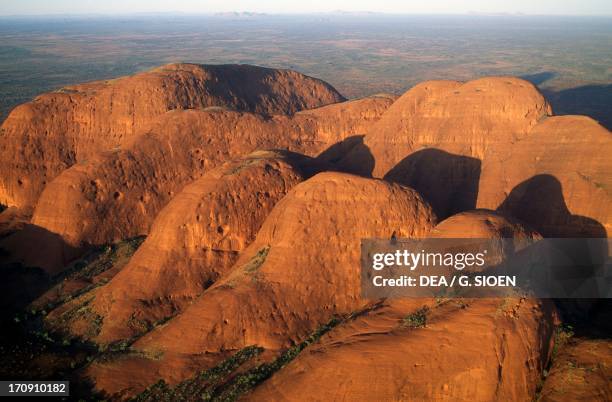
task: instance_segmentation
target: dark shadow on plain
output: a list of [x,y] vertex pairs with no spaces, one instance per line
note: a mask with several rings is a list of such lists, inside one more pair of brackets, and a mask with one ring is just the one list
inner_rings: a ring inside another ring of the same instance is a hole
[[563,196],[561,183],[552,175],[543,174],[534,176],[516,186],[502,203],[498,206],[497,210],[515,217],[529,224],[545,237],[556,238],[606,238],[607,234],[604,226],[595,220],[587,217],[572,214],[568,209]]
[[519,77],[530,82],[535,85],[540,85],[549,80],[555,78],[558,74],[554,72],[550,71],[545,71],[533,74],[529,74],[521,76]]
[[569,114],[590,116],[608,129],[612,131],[612,84],[606,85],[588,85],[556,91],[548,89],[540,89],[552,106],[553,112],[557,115],[562,115]]
[[372,177],[372,173],[375,165],[375,160],[369,148],[364,142],[364,135],[356,135],[346,138],[340,142],[334,144],[322,152],[317,156],[317,160],[333,164],[340,172],[350,173],[365,177]]
[[[567,256],[577,262],[574,269],[578,270],[583,269],[581,262],[586,266],[590,266],[589,261],[605,261],[609,254],[606,229],[601,223],[591,218],[572,214],[568,209],[563,196],[561,183],[552,175],[543,174],[534,176],[517,185],[500,205],[497,210],[501,212],[515,217],[530,225],[546,238],[601,238],[601,243],[586,242],[582,245],[577,242]],[[564,299],[556,301],[564,321],[580,328],[593,328],[595,323],[595,313],[601,309],[602,302],[606,307],[610,305],[607,299]],[[579,272],[583,276],[588,277],[588,273]]]
[[431,148],[415,152],[402,160],[385,175],[385,180],[406,185],[418,191],[431,205],[440,221],[459,212],[475,209],[478,193],[479,180],[481,171],[481,160],[474,158],[452,154],[438,149]]

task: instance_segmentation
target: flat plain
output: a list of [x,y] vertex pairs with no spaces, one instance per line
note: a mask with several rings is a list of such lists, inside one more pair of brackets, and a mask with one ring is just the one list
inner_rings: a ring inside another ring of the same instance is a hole
[[292,15],[229,14],[219,15],[141,15],[114,17],[95,16],[69,17],[0,17],[0,121],[4,119],[12,108],[44,92],[56,90],[66,85],[127,75],[171,62],[188,62],[208,64],[244,63],[276,68],[290,68],[327,81],[350,99],[383,92],[400,94],[419,82],[431,79],[454,79],[464,81],[482,76],[511,75],[526,78],[540,87],[558,114],[587,114],[610,128],[612,123],[612,17],[596,17],[477,16],[424,16],[332,13],[328,14]]

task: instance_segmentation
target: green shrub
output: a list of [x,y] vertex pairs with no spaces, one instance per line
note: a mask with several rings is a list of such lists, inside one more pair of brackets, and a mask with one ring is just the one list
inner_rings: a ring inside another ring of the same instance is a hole
[[401,323],[402,327],[417,328],[425,327],[427,322],[427,314],[429,310],[428,306],[423,306],[423,307],[408,315],[403,318]]
[[557,356],[561,348],[566,345],[569,341],[574,335],[574,331],[572,325],[563,324],[555,328],[553,351],[552,349],[552,357],[553,361]]

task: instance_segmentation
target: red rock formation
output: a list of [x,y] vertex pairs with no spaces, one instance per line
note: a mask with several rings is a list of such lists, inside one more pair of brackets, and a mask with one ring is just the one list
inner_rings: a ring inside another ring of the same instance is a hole
[[[551,303],[536,300],[507,298],[503,299],[402,299],[387,300],[384,307],[338,326],[322,338],[321,342],[306,349],[292,362],[278,372],[247,396],[246,400],[278,400],[289,401],[312,400],[439,400],[444,401],[467,400],[480,401],[503,400],[528,400],[533,399],[550,351],[550,343],[555,315]],[[512,220],[508,220],[493,212],[479,210],[454,216],[439,224],[431,231],[435,237],[459,238],[464,237],[497,239],[507,237],[520,241],[540,237]],[[424,322],[409,319],[416,314],[425,314]],[[423,306],[428,306],[426,313],[416,313]]]
[[541,391],[539,400],[546,402],[586,401],[601,402],[609,401],[612,397],[612,390],[610,386],[612,379],[612,369],[609,364],[612,360],[612,342],[608,339],[596,339],[581,338],[571,340],[558,354],[555,358],[553,365]]
[[547,357],[553,317],[549,306],[532,300],[513,300],[509,302],[492,299],[484,299],[476,302],[449,301],[438,305],[430,304],[426,326],[422,328],[411,328],[401,322],[425,303],[418,304],[417,300],[395,302],[381,310],[334,329],[318,343],[305,350],[292,362],[247,396],[245,400],[270,400],[291,401],[314,400],[338,401],[347,400],[421,400],[454,401],[529,400],[533,398]]
[[589,118],[580,116],[551,116],[550,107],[534,86],[520,79],[499,77],[479,79],[464,84],[447,81],[436,81],[419,84],[400,97],[366,135],[363,146],[349,153],[341,163],[347,170],[366,174],[374,159],[373,175],[416,188],[432,205],[436,213],[443,218],[458,212],[476,208],[499,209],[530,224],[547,237],[606,237],[612,227],[612,218],[609,206],[612,202],[612,180],[607,172],[611,170],[612,137],[609,131]]
[[151,119],[170,110],[190,109],[218,106],[264,114],[285,114],[341,101],[343,97],[329,85],[319,80],[288,70],[277,70],[245,65],[224,65],[212,66],[188,64],[172,64],[132,76],[71,86],[55,92],[41,95],[33,101],[16,107],[3,123],[0,131],[0,204],[23,207],[33,206],[44,186],[65,169],[77,163],[85,161],[101,150],[110,149],[120,145],[146,127]]
[[[505,146],[515,140],[528,135],[529,130],[540,120],[551,113],[549,105],[543,97],[530,82],[511,77],[494,77],[478,79],[464,83],[453,81],[428,81],[417,85],[400,97],[369,132],[365,139],[365,144],[375,159],[376,165],[372,173],[377,177],[383,176],[410,154],[424,148],[435,148],[458,155],[482,159],[487,149],[494,144],[501,143]],[[350,168],[366,174],[371,172],[359,171],[359,162],[364,156],[364,151],[347,156],[345,164]]]
[[[338,104],[342,97],[325,83],[295,73],[244,66],[171,65],[126,78],[71,87],[16,108],[0,129],[0,204],[14,206],[0,214],[0,248],[14,260],[56,273],[85,246],[106,244],[148,233],[151,237],[111,282],[62,305],[47,316],[52,327],[101,343],[121,341],[150,330],[125,354],[97,360],[85,369],[98,390],[129,395],[162,378],[174,383],[212,366],[243,347],[257,344],[272,357],[304,338],[335,314],[351,314],[369,304],[359,296],[359,239],[366,237],[437,237],[508,238],[523,245],[543,236],[604,237],[612,230],[610,160],[612,145],[610,132],[587,117],[553,116],[546,101],[533,85],[516,78],[484,78],[466,83],[435,81],[419,84],[397,100],[383,95]],[[351,316],[249,395],[250,399],[323,400],[383,399],[396,400],[532,400],[549,356],[555,309],[546,301],[509,298],[502,300],[392,300],[366,314]],[[302,169],[314,161],[282,151],[245,155],[268,147],[296,151],[361,174],[385,178],[371,179],[340,173],[321,173],[298,185],[309,174]],[[589,365],[594,358],[578,346],[556,365],[542,395],[553,400],[567,370],[557,365],[575,361],[575,354],[584,354]],[[423,305],[429,306],[425,327],[411,327],[409,318]],[[576,386],[585,391],[568,394],[601,397],[582,385],[602,380],[586,375]],[[605,347],[586,345],[607,360]],[[163,325],[156,324],[174,314],[179,315]],[[432,230],[436,217],[446,218]],[[65,319],[77,311],[78,319]],[[33,209],[31,225],[25,222]]]
[[497,208],[530,224],[546,237],[607,237],[612,231],[612,177],[609,173],[612,169],[612,136],[609,131],[588,117],[578,116],[555,116],[547,119],[534,127],[528,136],[507,147],[500,147],[489,151],[483,161],[477,205],[482,208]]
[[[93,377],[98,388],[113,393],[127,387],[133,387],[132,392],[147,385],[160,376],[174,382],[193,374],[194,365],[208,365],[222,358],[224,350],[235,350],[254,343],[275,351],[303,338],[335,313],[351,312],[366,303],[360,296],[359,262],[360,239],[366,237],[389,237],[395,232],[397,236],[415,237],[424,236],[436,221],[430,209],[414,191],[398,185],[336,173],[321,173],[295,187],[274,208],[254,241],[242,255],[230,273],[210,288],[180,315],[137,341],[132,348],[142,351],[141,357],[161,354],[159,360],[137,357],[96,363],[87,370],[87,374]],[[140,375],[135,375],[130,367],[140,367]]]
[[[104,320],[95,341],[104,343],[129,338],[146,331],[155,323],[175,314],[192,301],[224,274],[236,261],[243,249],[251,243],[264,220],[277,202],[295,185],[320,169],[322,165],[313,159],[286,152],[259,151],[238,160],[226,163],[187,186],[161,211],[154,222],[149,236],[125,268],[105,286],[95,293],[94,309]],[[145,287],[133,287],[134,283],[146,283]]]
[[529,241],[542,238],[537,232],[516,219],[491,210],[479,209],[464,212],[454,215],[439,223],[431,232],[428,237],[435,238],[455,238],[500,239],[508,238],[512,239],[516,242]]
[[[66,243],[76,247],[86,244],[105,244],[148,233],[151,224],[157,214],[183,186],[228,159],[241,156],[257,149],[284,148],[306,153],[314,156],[324,151],[320,160],[337,160],[346,147],[359,146],[359,135],[387,109],[393,99],[373,97],[333,105],[298,113],[294,117],[276,116],[270,119],[258,115],[224,110],[197,110],[168,112],[152,123],[148,132],[131,140],[122,148],[94,157],[65,171],[49,184],[41,196],[31,222],[62,237]],[[331,147],[348,138],[353,139],[343,146]]]

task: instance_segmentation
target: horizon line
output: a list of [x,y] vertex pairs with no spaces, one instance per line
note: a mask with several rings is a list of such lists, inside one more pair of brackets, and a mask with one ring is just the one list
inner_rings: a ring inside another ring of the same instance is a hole
[[532,14],[520,12],[488,12],[468,11],[460,13],[428,12],[397,12],[375,11],[355,11],[335,10],[330,11],[288,12],[233,11],[190,12],[186,11],[154,11],[112,12],[71,13],[62,12],[52,13],[4,14],[0,13],[0,18],[55,17],[115,17],[138,16],[202,16],[213,17],[244,16],[248,17],[301,16],[326,15],[363,16],[463,16],[490,17],[605,17],[612,17],[612,14]]

